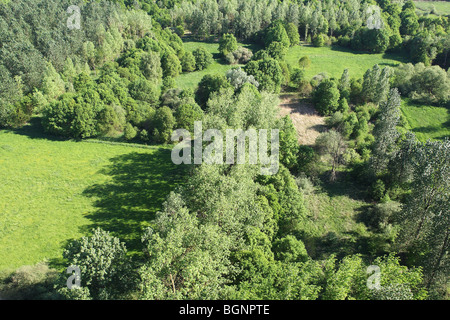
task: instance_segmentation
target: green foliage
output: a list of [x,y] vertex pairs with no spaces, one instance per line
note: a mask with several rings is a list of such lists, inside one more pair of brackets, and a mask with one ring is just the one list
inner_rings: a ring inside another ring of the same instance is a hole
[[279,63],[275,59],[271,58],[266,58],[262,60],[251,61],[245,66],[245,70],[248,75],[252,75],[260,85],[259,89],[274,93],[279,93],[283,79],[283,73]]
[[302,241],[297,239],[291,235],[286,236],[286,237],[276,240],[273,244],[275,256],[277,260],[288,262],[303,262],[307,261],[309,257],[305,247]]
[[283,24],[281,21],[275,21],[270,25],[266,31],[265,39],[264,43],[265,47],[269,47],[269,45],[273,42],[279,42],[283,44],[286,48],[290,47],[291,45],[289,38],[289,37]]
[[231,85],[223,75],[205,75],[200,82],[197,89],[196,94],[196,100],[199,105],[204,109],[208,100],[213,92],[217,92],[221,89],[231,87]]
[[129,123],[127,123],[124,129],[124,137],[126,140],[130,140],[134,139],[137,135],[137,131],[136,131],[135,127],[134,127]]
[[193,133],[194,127],[194,122],[202,120],[203,114],[203,110],[196,104],[190,105],[192,104],[183,104],[176,109],[175,113],[176,123],[177,129],[186,129]]
[[181,60],[182,70],[186,72],[191,72],[195,70],[196,68],[196,61],[194,56],[191,51],[186,51],[182,57]]
[[167,53],[165,54],[164,54],[161,60],[163,72],[164,77],[175,77],[179,75],[182,71],[182,67],[180,61],[175,53]]
[[211,53],[202,47],[199,47],[193,51],[193,54],[195,58],[196,64],[196,70],[200,71],[207,68],[207,67],[211,65],[213,61],[213,57]]
[[238,49],[238,44],[236,39],[233,34],[225,33],[221,38],[219,42],[219,51],[223,56],[227,56],[230,53],[232,53]]
[[291,46],[295,46],[300,44],[300,36],[298,32],[298,28],[296,27],[294,23],[291,22],[285,25],[285,29],[289,39],[290,45]]
[[310,67],[311,63],[311,61],[308,56],[304,56],[299,59],[298,63],[301,69],[302,68],[304,70]]
[[129,262],[126,253],[127,251],[125,245],[117,238],[110,235],[109,233],[98,228],[93,231],[92,237],[84,237],[79,240],[75,240],[69,244],[64,252],[64,258],[68,260],[69,265],[77,266],[81,272],[81,287],[86,286],[89,290],[91,296],[95,299],[108,299],[115,298],[123,294],[125,289],[130,286]]
[[318,86],[313,93],[313,101],[315,105],[316,110],[322,115],[330,115],[338,109],[339,103],[340,94],[336,84],[333,80],[325,79]]
[[297,132],[289,116],[286,116],[281,119],[279,139],[280,143],[280,162],[287,168],[291,170],[296,169],[298,164],[297,162],[298,146],[298,137]]
[[325,41],[324,36],[323,34],[320,34],[316,35],[313,39],[313,45],[316,47],[323,47],[325,45]]
[[157,109],[152,121],[152,125],[154,129],[154,136],[155,140],[159,143],[169,143],[176,122],[175,118],[171,109],[166,106],[164,106]]

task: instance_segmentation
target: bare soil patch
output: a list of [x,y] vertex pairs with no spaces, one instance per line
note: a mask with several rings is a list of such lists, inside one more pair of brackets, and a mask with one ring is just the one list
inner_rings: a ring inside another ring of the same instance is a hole
[[309,102],[299,98],[296,94],[282,94],[280,97],[281,102],[279,106],[280,110],[280,115],[283,116],[289,115],[298,133],[298,142],[303,145],[313,145],[317,137],[326,130],[324,118],[318,114],[313,105]]

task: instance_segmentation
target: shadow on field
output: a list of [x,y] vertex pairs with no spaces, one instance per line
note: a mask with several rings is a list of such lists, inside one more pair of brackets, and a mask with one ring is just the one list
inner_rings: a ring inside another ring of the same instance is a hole
[[26,136],[32,139],[43,139],[53,141],[62,141],[69,140],[68,138],[60,137],[45,133],[45,131],[41,123],[41,117],[32,117],[27,124],[21,127],[13,129],[8,130],[16,134]]
[[333,182],[329,182],[331,171],[329,170],[320,175],[321,181],[322,181],[321,186],[323,190],[327,193],[329,197],[340,196],[347,196],[351,199],[355,200],[366,201],[367,190],[366,190],[360,185],[356,185],[353,180],[354,178],[350,172],[336,171],[337,180]]
[[152,154],[134,152],[109,159],[113,163],[99,172],[112,178],[106,184],[93,185],[84,191],[84,195],[95,198],[94,206],[98,208],[95,212],[86,216],[93,223],[81,229],[83,233],[90,233],[91,229],[98,227],[110,232],[125,242],[129,251],[140,250],[141,246],[140,238],[143,230],[155,216],[156,212],[160,210],[167,196],[181,180],[185,168],[173,164],[171,160],[171,151],[167,149],[157,149]]

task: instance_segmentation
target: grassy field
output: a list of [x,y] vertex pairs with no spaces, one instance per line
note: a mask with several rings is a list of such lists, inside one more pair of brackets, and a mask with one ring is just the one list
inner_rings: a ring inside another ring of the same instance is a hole
[[[208,68],[201,71],[190,72],[182,74],[176,78],[176,86],[183,89],[195,89],[197,85],[205,74],[220,74],[225,75],[228,70],[239,65],[230,65],[225,62],[220,55],[218,48],[219,48],[219,43],[215,42],[211,43],[207,42],[189,41],[185,41],[184,44],[185,50],[189,51],[193,51],[201,46],[213,55],[214,61]],[[252,49],[251,45],[248,45],[240,43],[239,46],[243,46]]]
[[335,46],[333,47],[314,47],[310,45],[302,45],[289,48],[286,58],[287,63],[294,67],[298,67],[298,61],[301,57],[306,56],[310,57],[311,63],[310,68],[306,69],[306,78],[309,79],[321,72],[327,72],[330,77],[339,78],[345,69],[349,69],[350,77],[361,78],[367,70],[377,64],[381,67],[386,66],[394,67],[402,63],[408,62],[401,55],[395,54],[378,54],[358,53],[345,48]]
[[[310,45],[302,45],[289,48],[285,59],[287,63],[293,66],[298,66],[298,60],[302,57],[306,55],[311,59],[311,67],[305,71],[308,79],[321,72],[327,72],[329,76],[337,78],[341,76],[344,69],[348,68],[351,77],[362,77],[366,70],[377,64],[381,66],[389,66],[394,67],[402,63],[408,62],[403,56],[396,54],[376,54],[360,53],[354,52],[349,49],[338,47],[322,47],[318,48]],[[214,43],[191,41],[184,41],[185,50],[192,51],[198,47],[202,47],[213,54],[214,62],[205,70],[187,73],[182,74],[175,79],[177,87],[194,89],[205,74],[224,74],[231,68],[237,66],[227,64],[223,61],[219,53],[219,43]],[[249,45],[239,44],[246,47],[250,47],[254,53],[259,49]]]
[[176,78],[176,86],[183,89],[195,89],[197,85],[203,77],[207,74],[220,74],[225,75],[226,72],[234,66],[227,64],[221,59],[218,48],[219,48],[219,43],[213,43],[197,42],[189,41],[184,43],[185,50],[189,51],[193,51],[197,48],[202,47],[208,51],[213,54],[214,62],[207,68],[201,71],[190,72],[182,74]]
[[346,172],[340,171],[338,174],[338,180],[332,183],[328,181],[329,173],[325,173],[321,178],[321,185],[316,186],[314,192],[310,192],[304,195],[307,211],[310,216],[308,223],[310,228],[315,235],[306,242],[310,254],[315,257],[322,258],[331,253],[335,253],[339,255],[344,255],[354,253],[366,253],[370,250],[368,247],[368,239],[371,237],[372,233],[363,221],[362,217],[367,213],[371,204],[365,201],[364,197],[364,193],[360,186],[356,186]]
[[446,1],[414,1],[417,9],[418,13],[428,13],[432,11],[432,9],[436,9],[435,10],[434,14],[441,15],[450,15],[450,2]]
[[145,148],[100,143],[51,140],[39,135],[38,123],[33,124],[17,131],[0,131],[0,271],[7,269],[11,270],[26,264],[33,264],[46,259],[57,264],[62,256],[62,248],[69,240],[88,234],[92,228],[98,226],[120,237],[133,250],[139,249],[141,230],[148,224],[180,177],[180,168],[172,164],[169,149],[157,146]]
[[402,111],[407,123],[406,128],[414,133],[420,141],[425,141],[429,139],[436,140],[442,139],[445,137],[450,137],[450,114],[447,108],[443,107],[430,106],[413,103],[410,99],[403,99],[402,104]]

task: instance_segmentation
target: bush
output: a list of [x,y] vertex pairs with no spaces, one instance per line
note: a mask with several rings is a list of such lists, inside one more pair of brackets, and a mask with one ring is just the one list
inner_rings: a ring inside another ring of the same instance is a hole
[[47,263],[41,262],[32,266],[23,266],[12,273],[9,277],[4,280],[4,285],[0,284],[0,290],[3,299],[31,300],[52,299],[57,299],[58,297],[53,287],[58,276],[58,272],[55,270],[50,268]]
[[296,178],[296,182],[298,187],[302,192],[303,194],[308,195],[313,194],[314,192],[314,185],[310,178],[309,178],[304,175],[300,176],[301,177]]
[[171,137],[176,121],[173,115],[172,110],[168,107],[164,106],[158,109],[157,109],[153,120],[154,134],[155,141],[159,143],[168,143],[171,141]]
[[213,58],[212,54],[205,49],[201,47],[199,47],[193,51],[193,54],[195,58],[196,64],[196,69],[200,71],[207,68],[208,66],[212,64],[213,60]]
[[225,56],[225,60],[230,64],[245,64],[252,59],[253,55],[252,51],[246,48],[242,47],[238,47],[238,49],[233,52],[229,53]]
[[219,52],[224,56],[225,56],[237,50],[238,48],[238,44],[236,39],[233,34],[225,33],[222,37],[219,42]]
[[135,127],[134,127],[129,123],[126,124],[124,131],[124,138],[129,141],[135,138],[137,134],[137,131]]
[[276,259],[286,262],[304,262],[308,260],[308,254],[305,247],[304,243],[300,240],[296,239],[293,235],[289,235],[281,239],[277,239],[273,244],[273,250],[275,254]]
[[194,56],[191,51],[186,51],[182,57],[181,60],[182,70],[186,72],[190,72],[195,71],[196,65],[196,61]]
[[313,39],[313,45],[316,47],[323,47],[325,44],[325,40],[324,35],[320,34],[316,35]]
[[315,105],[316,110],[322,115],[329,115],[336,111],[339,105],[339,101],[340,95],[339,91],[335,82],[329,79],[324,79],[318,86],[314,91],[313,96],[313,101]]

